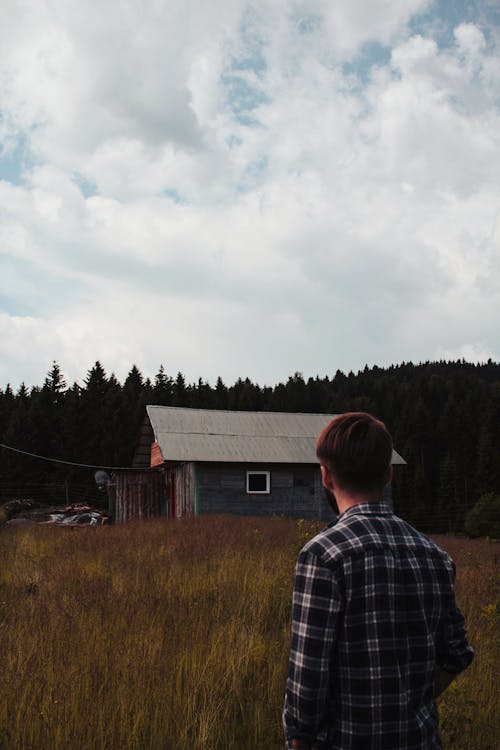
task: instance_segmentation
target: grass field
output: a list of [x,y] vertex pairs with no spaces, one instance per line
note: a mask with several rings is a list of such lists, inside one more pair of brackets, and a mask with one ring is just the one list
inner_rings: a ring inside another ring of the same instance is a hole
[[[268,750],[282,750],[281,710],[289,645],[290,598],[293,568],[298,550],[315,528],[313,524],[275,519],[225,517],[190,518],[176,522],[153,521],[108,528],[3,527],[0,532],[0,750]],[[498,700],[498,641],[500,609],[496,584],[499,545],[495,543],[442,537],[438,540],[453,556],[458,566],[457,593],[477,656],[473,665],[439,701],[445,750],[495,750],[500,747],[500,728],[496,717]]]

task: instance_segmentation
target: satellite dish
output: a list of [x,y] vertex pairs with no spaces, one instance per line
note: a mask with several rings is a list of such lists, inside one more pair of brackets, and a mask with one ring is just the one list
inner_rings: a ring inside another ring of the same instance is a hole
[[102,488],[107,485],[111,484],[111,479],[107,472],[103,470],[97,470],[94,475],[95,481],[99,488]]

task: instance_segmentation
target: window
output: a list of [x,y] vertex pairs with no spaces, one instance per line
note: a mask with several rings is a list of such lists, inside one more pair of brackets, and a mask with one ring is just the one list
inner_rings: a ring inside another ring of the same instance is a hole
[[270,471],[247,471],[246,476],[246,492],[249,494],[270,494]]

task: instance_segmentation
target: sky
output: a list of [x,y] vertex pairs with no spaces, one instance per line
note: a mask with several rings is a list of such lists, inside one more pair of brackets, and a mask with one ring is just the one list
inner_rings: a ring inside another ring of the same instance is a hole
[[495,0],[141,0],[3,0],[0,33],[0,386],[39,385],[57,360],[68,382],[81,381],[97,359],[122,382],[133,364],[152,379],[162,363],[169,374],[232,384],[240,376],[270,386],[298,371],[306,377],[414,361],[463,358],[475,362],[500,359],[500,9]]

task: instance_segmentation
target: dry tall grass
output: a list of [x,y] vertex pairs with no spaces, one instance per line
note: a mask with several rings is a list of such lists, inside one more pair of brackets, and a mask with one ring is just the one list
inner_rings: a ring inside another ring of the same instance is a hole
[[[268,750],[283,748],[280,718],[288,654],[291,581],[297,550],[314,527],[298,522],[250,518],[204,517],[172,523],[156,521],[111,528],[2,528],[0,536],[0,650],[0,749],[11,750],[241,750],[259,747]],[[441,539],[458,562],[458,598],[468,618],[471,639],[477,651],[476,663],[441,700],[443,732],[447,750],[492,750],[500,745],[500,731],[495,722],[496,681],[494,651],[500,609],[494,598],[495,544]]]

